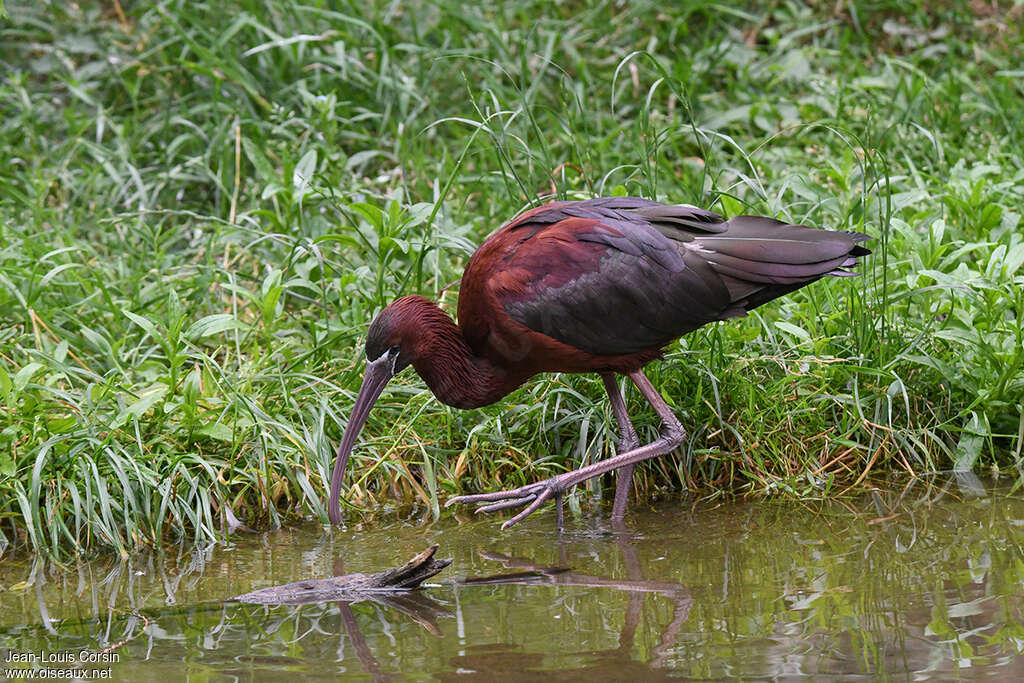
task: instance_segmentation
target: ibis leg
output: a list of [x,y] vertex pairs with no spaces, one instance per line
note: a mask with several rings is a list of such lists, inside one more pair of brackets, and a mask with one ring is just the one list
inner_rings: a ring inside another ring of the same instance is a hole
[[628,375],[662,420],[661,434],[655,441],[609,458],[537,483],[507,491],[454,497],[445,504],[484,502],[488,504],[478,508],[477,512],[487,512],[524,505],[526,508],[503,524],[501,528],[506,528],[520,521],[540,507],[543,503],[573,486],[594,477],[626,467],[631,467],[640,462],[669,453],[682,444],[686,437],[685,431],[655,388],[640,370]]
[[[600,373],[619,429],[620,440],[617,453],[625,453],[635,449],[639,446],[639,441],[632,423],[626,410],[624,399],[614,375],[610,373]],[[616,490],[611,520],[616,521],[623,519],[631,488],[635,465],[627,465],[618,470],[616,477]]]

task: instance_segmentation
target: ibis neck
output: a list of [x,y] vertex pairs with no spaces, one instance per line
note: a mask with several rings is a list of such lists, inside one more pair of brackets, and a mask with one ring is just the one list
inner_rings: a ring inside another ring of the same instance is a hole
[[475,354],[466,341],[461,331],[451,318],[434,305],[435,315],[430,316],[429,323],[421,329],[417,345],[417,351],[413,366],[435,396],[445,404],[464,409],[480,407],[494,402],[521,384],[486,358]]

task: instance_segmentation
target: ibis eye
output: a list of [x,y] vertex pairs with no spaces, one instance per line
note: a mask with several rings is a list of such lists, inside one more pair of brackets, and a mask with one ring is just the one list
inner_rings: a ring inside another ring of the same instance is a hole
[[400,352],[400,345],[396,344],[390,347],[388,351],[390,355],[394,355],[397,356]]

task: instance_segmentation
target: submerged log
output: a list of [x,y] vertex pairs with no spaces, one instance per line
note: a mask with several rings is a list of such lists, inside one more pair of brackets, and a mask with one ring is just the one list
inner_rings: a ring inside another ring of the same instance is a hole
[[433,559],[434,555],[439,546],[435,544],[413,558],[403,566],[376,573],[355,573],[321,579],[311,579],[261,589],[228,599],[229,601],[259,604],[297,604],[338,600],[349,602],[377,598],[387,594],[408,591],[417,587],[425,580],[437,574],[451,563],[453,559]]

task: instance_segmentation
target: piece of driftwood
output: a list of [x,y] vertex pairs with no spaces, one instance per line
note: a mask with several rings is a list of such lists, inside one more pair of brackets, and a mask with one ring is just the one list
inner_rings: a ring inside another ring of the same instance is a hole
[[413,558],[403,566],[376,573],[355,573],[321,579],[310,579],[261,589],[228,599],[237,602],[274,605],[279,604],[298,604],[338,600],[352,602],[377,597],[384,594],[408,591],[417,587],[425,580],[437,574],[451,563],[453,559],[433,559],[439,546],[435,544]]

